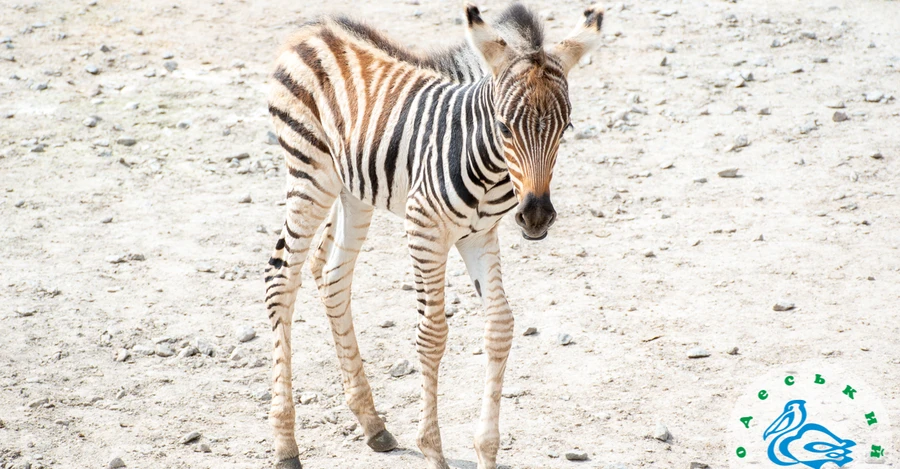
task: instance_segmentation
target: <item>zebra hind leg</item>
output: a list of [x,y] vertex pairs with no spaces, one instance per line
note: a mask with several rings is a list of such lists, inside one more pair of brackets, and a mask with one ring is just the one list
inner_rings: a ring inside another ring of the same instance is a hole
[[366,377],[354,329],[350,307],[352,279],[357,258],[368,231],[372,216],[373,209],[346,192],[342,192],[339,203],[335,204],[314,256],[311,260],[311,268],[329,319],[341,371],[344,390],[348,405],[359,421],[367,439],[368,446],[378,452],[390,451],[397,447],[397,441],[385,428],[384,421],[376,413],[370,386]]
[[307,257],[312,238],[339,193],[340,182],[336,175],[321,171],[314,183],[307,179],[291,179],[288,184],[287,214],[280,237],[265,272],[266,294],[266,307],[274,335],[272,380],[273,388],[270,421],[274,431],[274,448],[277,461],[276,469],[300,469],[299,451],[295,438],[295,410],[292,396],[291,329],[294,303],[298,289],[301,285],[301,269]]

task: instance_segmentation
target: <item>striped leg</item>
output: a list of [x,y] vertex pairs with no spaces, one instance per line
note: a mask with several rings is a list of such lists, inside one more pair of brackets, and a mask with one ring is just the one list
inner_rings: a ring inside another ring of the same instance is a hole
[[340,182],[336,173],[332,168],[330,173],[322,170],[313,174],[314,180],[289,177],[288,187],[287,213],[281,236],[277,243],[266,271],[266,306],[272,326],[274,339],[273,356],[273,394],[270,421],[274,430],[274,446],[278,469],[297,469],[301,467],[298,456],[299,452],[294,435],[295,413],[292,394],[291,343],[291,329],[294,303],[297,291],[301,284],[301,269],[307,257],[311,240],[338,194]]
[[342,374],[344,390],[348,405],[359,421],[367,438],[367,443],[373,450],[381,452],[395,449],[398,443],[385,428],[384,422],[376,413],[370,386],[364,372],[353,324],[350,306],[352,280],[356,260],[367,235],[373,212],[372,208],[345,191],[341,193],[339,204],[335,204],[318,248],[311,262],[312,271],[329,318]]
[[426,230],[432,232],[437,230],[420,227],[408,217],[407,228],[409,247],[413,263],[418,304],[419,321],[417,329],[417,350],[423,379],[422,390],[422,405],[419,424],[417,443],[425,458],[428,469],[450,469],[443,456],[437,411],[437,393],[439,365],[445,350],[448,330],[444,307],[444,292],[446,264],[448,249],[432,236],[422,232]]
[[503,290],[500,263],[500,253],[496,226],[489,231],[460,240],[457,244],[457,248],[463,258],[478,294],[482,298],[486,318],[484,343],[487,359],[486,379],[480,419],[474,442],[478,461],[478,469],[495,469],[499,442],[499,409],[503,379],[507,361],[513,338],[514,319]]

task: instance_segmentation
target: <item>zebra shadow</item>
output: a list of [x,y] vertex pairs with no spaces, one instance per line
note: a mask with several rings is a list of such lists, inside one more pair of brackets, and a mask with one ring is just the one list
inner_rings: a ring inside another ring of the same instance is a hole
[[[419,451],[411,449],[399,447],[386,454],[388,457],[409,455],[424,460],[424,455]],[[477,462],[458,459],[447,459],[447,462],[450,467],[456,469],[477,469]],[[512,469],[510,465],[498,465],[498,469]]]

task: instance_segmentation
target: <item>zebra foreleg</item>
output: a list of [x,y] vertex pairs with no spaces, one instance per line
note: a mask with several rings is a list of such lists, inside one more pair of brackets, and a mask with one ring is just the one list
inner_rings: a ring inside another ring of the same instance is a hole
[[372,216],[373,208],[362,203],[352,195],[342,192],[339,202],[334,207],[321,239],[320,245],[311,260],[311,268],[330,322],[337,354],[340,364],[345,395],[348,405],[359,421],[366,436],[368,446],[379,452],[389,451],[397,447],[397,441],[385,428],[383,420],[377,415],[369,383],[365,375],[353,324],[350,305],[352,279],[358,255],[367,235]]
[[478,295],[482,300],[485,312],[484,349],[487,356],[485,383],[480,419],[474,441],[478,462],[478,469],[495,469],[499,443],[499,415],[502,384],[513,336],[514,319],[503,289],[500,262],[500,253],[496,226],[489,231],[468,237],[455,244],[465,263]]
[[423,382],[422,387],[422,404],[417,439],[417,443],[424,456],[428,469],[449,469],[443,455],[437,411],[437,394],[439,365],[445,350],[448,328],[444,308],[444,296],[445,274],[447,255],[449,250],[435,234],[440,233],[436,226],[421,226],[420,221],[407,216],[407,230],[410,254],[412,259],[417,295],[417,309],[419,316],[416,342]]

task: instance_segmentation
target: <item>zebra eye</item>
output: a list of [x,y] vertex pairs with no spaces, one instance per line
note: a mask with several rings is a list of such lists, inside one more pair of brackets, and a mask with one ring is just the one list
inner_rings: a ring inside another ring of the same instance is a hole
[[563,132],[565,133],[566,132],[574,129],[574,127],[572,123],[568,123],[566,127],[565,127]]
[[499,121],[497,121],[497,126],[501,134],[504,138],[511,138],[512,134],[509,128],[503,123]]

